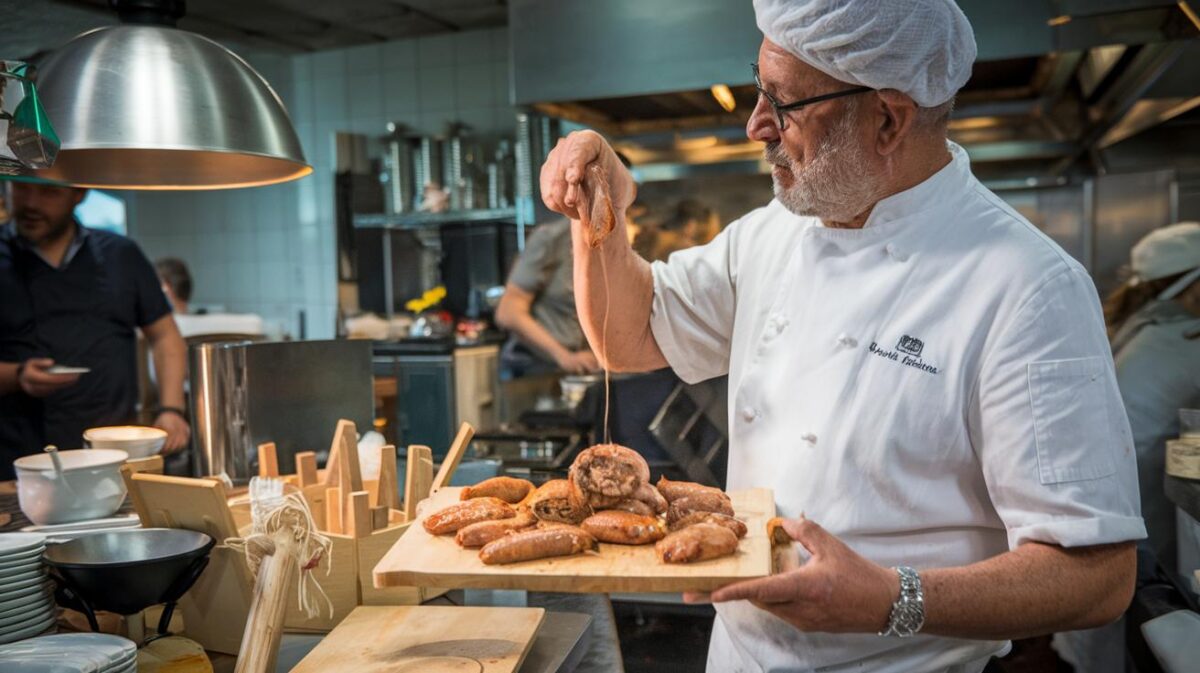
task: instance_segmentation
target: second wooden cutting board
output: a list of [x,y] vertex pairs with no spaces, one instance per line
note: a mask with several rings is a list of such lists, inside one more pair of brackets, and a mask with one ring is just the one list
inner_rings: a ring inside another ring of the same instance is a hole
[[514,673],[523,662],[545,614],[542,608],[458,607],[451,606],[363,606],[357,608],[293,669],[291,673],[330,673],[343,671],[358,673]]
[[[484,565],[478,557],[478,550],[464,549],[455,544],[453,535],[431,536],[420,524],[411,526],[374,569],[374,586],[427,586],[461,588],[516,589],[584,593],[630,592],[673,593],[688,591],[708,591],[737,581],[770,575],[773,567],[771,547],[766,535],[766,523],[775,513],[773,494],[768,488],[729,492],[736,515],[746,523],[749,531],[733,556],[691,564],[666,564],[659,561],[652,545],[634,546],[602,544],[599,552],[495,566]],[[440,509],[459,501],[460,488],[445,488],[423,503],[420,514],[421,520]]]

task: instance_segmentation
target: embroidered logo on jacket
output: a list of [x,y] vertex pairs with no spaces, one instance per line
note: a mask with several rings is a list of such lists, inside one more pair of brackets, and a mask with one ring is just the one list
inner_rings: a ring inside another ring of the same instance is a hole
[[897,350],[915,357],[920,357],[924,345],[922,340],[904,334],[899,340],[897,346]]
[[904,334],[899,340],[895,350],[882,349],[876,342],[871,342],[869,349],[871,353],[885,359],[893,361],[935,375],[940,373],[940,369],[923,361],[920,357],[924,347],[924,341]]

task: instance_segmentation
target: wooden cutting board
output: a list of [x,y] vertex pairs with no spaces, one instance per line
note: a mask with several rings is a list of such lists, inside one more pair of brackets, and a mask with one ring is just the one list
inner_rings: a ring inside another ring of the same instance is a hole
[[512,673],[522,664],[545,614],[542,608],[465,607],[450,606],[363,606],[357,608],[293,669],[291,673],[329,673],[339,671],[362,673]]
[[[487,566],[478,559],[478,550],[463,549],[454,542],[454,535],[432,536],[419,524],[411,526],[374,568],[375,587],[407,585],[466,588],[516,589],[584,593],[633,592],[650,593],[674,593],[686,591],[709,591],[732,582],[769,575],[772,571],[772,556],[765,523],[775,515],[773,493],[768,488],[729,492],[736,515],[747,524],[749,532],[734,556],[691,564],[664,564],[657,559],[653,545],[637,546],[601,544],[599,552],[498,566]],[[420,519],[459,500],[460,488],[445,488],[434,495],[421,506]]]

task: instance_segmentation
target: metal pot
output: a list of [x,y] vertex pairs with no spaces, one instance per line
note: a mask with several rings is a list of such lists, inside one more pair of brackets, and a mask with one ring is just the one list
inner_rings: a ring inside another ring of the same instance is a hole
[[595,374],[587,375],[570,375],[562,377],[559,382],[562,393],[561,398],[564,404],[571,409],[575,409],[582,401],[588,389],[593,385],[603,382],[603,376]]

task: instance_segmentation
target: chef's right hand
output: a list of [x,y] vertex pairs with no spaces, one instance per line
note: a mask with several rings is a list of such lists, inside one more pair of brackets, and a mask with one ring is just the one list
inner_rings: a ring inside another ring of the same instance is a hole
[[19,373],[18,382],[22,390],[30,396],[41,398],[61,389],[75,384],[79,378],[80,374],[53,374],[46,371],[55,364],[51,358],[30,358],[24,362]]
[[548,208],[575,220],[581,219],[576,207],[577,196],[587,165],[599,161],[607,174],[615,211],[622,212],[635,200],[637,187],[630,172],[626,169],[609,144],[597,132],[585,130],[573,132],[560,140],[548,156],[541,170],[540,185],[543,201]]
[[568,351],[557,359],[557,363],[560,369],[570,374],[584,374],[598,372],[600,368],[597,358],[590,350],[586,349],[574,352]]

